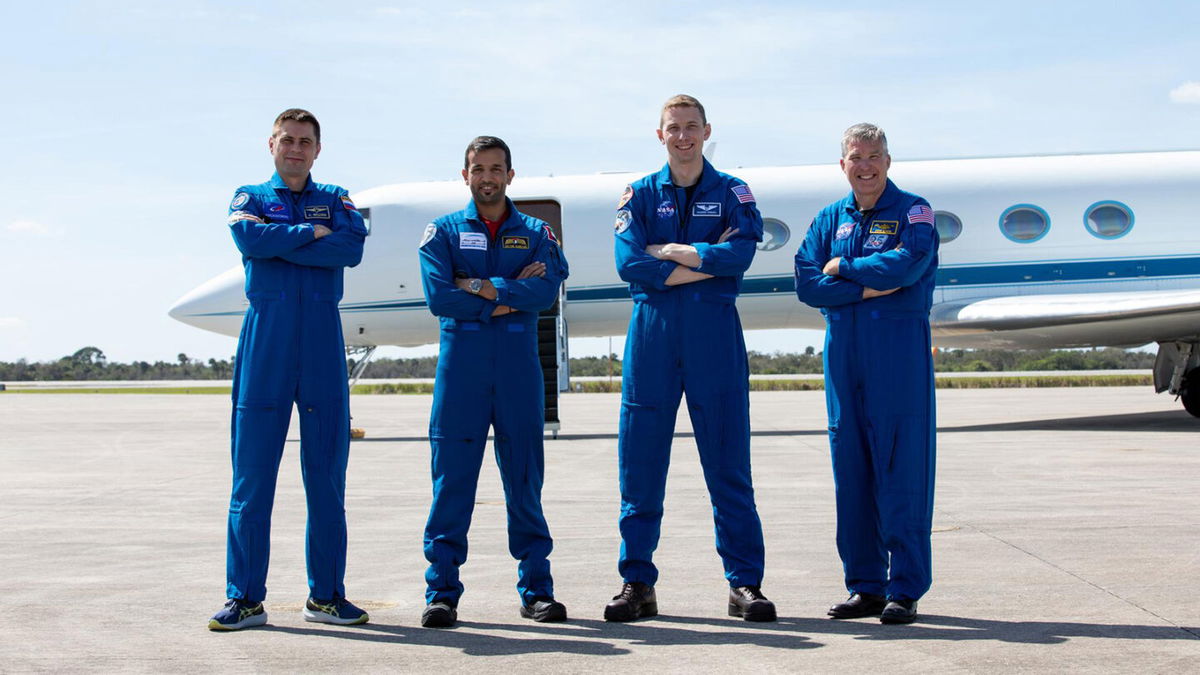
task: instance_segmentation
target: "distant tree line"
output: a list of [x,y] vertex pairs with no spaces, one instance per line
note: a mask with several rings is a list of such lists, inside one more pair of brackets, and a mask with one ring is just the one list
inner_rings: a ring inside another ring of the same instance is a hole
[[[88,346],[56,361],[30,363],[23,359],[13,362],[0,362],[0,381],[105,380],[224,380],[233,378],[233,360],[193,360],[181,352],[175,362],[155,362],[137,361],[126,364],[109,362],[100,348]],[[965,372],[1150,369],[1156,356],[1152,353],[1110,348],[1088,350],[938,350],[934,355],[935,370],[939,372]],[[751,374],[813,374],[822,372],[822,354],[810,346],[802,353],[776,353],[747,352]],[[434,378],[436,370],[437,356],[402,359],[380,358],[371,361],[365,372],[366,377],[383,379],[406,378]],[[621,376],[621,360],[615,353],[607,357],[570,358],[571,376]],[[350,359],[347,366],[352,369],[356,361]]]

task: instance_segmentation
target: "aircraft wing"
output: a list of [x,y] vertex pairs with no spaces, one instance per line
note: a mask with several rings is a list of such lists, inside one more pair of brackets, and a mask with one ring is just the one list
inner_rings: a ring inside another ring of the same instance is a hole
[[931,320],[935,341],[955,346],[1037,348],[1048,346],[1125,346],[1191,338],[1200,335],[1200,288],[1127,292],[1020,295],[958,300],[937,304],[931,309]]

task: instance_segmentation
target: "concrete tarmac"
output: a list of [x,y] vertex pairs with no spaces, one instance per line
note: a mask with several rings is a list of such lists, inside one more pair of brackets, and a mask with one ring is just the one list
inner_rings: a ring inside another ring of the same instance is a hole
[[354,423],[369,435],[353,444],[348,483],[349,553],[346,581],[349,597],[372,613],[365,627],[336,627],[304,622],[304,508],[294,424],[284,459],[275,509],[267,626],[234,633],[210,633],[205,623],[224,601],[225,520],[229,493],[228,397],[193,395],[0,395],[0,600],[0,671],[183,672],[892,672],[1200,672],[1200,518],[1198,421],[1147,388],[939,390],[939,447],[932,590],[921,602],[918,624],[886,627],[873,620],[833,621],[824,617],[828,605],[845,597],[834,541],[833,491],[821,391],[752,393],[754,478],[768,548],[764,591],[779,606],[779,622],[754,625],[726,616],[726,586],[713,545],[711,513],[685,408],[680,412],[660,547],[659,617],[630,624],[604,623],[602,606],[618,589],[617,394],[568,394],[562,398],[560,438],[546,441],[547,469],[544,503],[556,544],[552,559],[558,596],[572,617],[566,624],[535,624],[518,617],[514,563],[507,551],[503,495],[490,451],[480,480],[458,627],[446,631],[420,628],[423,585],[422,529],[430,500],[427,438],[429,396],[361,396],[353,398]]

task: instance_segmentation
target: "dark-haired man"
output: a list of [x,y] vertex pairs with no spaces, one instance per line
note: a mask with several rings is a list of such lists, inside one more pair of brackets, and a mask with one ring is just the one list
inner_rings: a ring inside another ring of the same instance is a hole
[[538,622],[565,621],[567,609],[555,600],[549,560],[553,542],[540,505],[543,474],[544,380],[538,353],[537,314],[553,304],[569,271],[556,237],[548,224],[519,212],[505,193],[514,176],[509,147],[497,137],[479,136],[467,146],[462,176],[473,197],[465,209],[430,222],[418,247],[427,306],[440,320],[440,347],[429,432],[432,454],[433,499],[424,535],[424,555],[429,562],[423,627],[453,627],[463,589],[458,569],[467,560],[467,538],[489,426],[494,430],[494,450],[505,492],[510,554],[519,561],[517,587],[521,601],[520,615]]
[[634,305],[625,348],[618,447],[621,500],[619,526],[622,538],[618,568],[624,582],[621,590],[605,608],[606,621],[629,621],[658,613],[654,586],[659,572],[651,559],[659,538],[670,451],[681,395],[685,394],[713,510],[717,548],[729,583],[728,614],[750,621],[775,621],[776,606],[761,593],[764,559],[762,528],[755,504],[751,476],[747,357],[736,302],[744,273],[751,263],[764,228],[752,192],[743,181],[715,170],[701,152],[711,130],[699,100],[681,94],[665,101],[656,135],[667,151],[667,165],[627,187],[618,204],[615,227],[615,255],[618,274],[629,283]]
[[309,172],[321,149],[319,122],[309,111],[289,108],[276,118],[268,144],[277,171],[269,182],[239,187],[231,203],[228,224],[245,266],[245,292],[249,302],[237,348],[233,386],[232,452],[233,486],[228,518],[227,603],[208,623],[211,630],[235,630],[267,622],[263,602],[268,569],[270,524],[277,476],[293,405],[299,405],[301,442],[300,455],[308,509],[306,552],[310,595],[303,612],[305,620],[337,624],[365,624],[369,615],[345,599],[343,580],[346,557],[345,480],[350,436],[346,362],[338,305],[343,289],[343,269],[360,263],[367,229],[346,190],[336,185],[314,183]]
[[840,165],[852,192],[819,211],[795,257],[796,292],[800,300],[821,310],[827,320],[824,366],[837,515],[837,547],[843,563],[848,599],[829,608],[828,615],[836,619],[879,617],[883,623],[910,624],[917,617],[917,602],[931,586],[931,532],[935,461],[934,389],[929,317],[940,245],[933,212],[924,198],[899,189],[887,176],[891,161],[883,129],[865,122],[849,127],[842,137]]

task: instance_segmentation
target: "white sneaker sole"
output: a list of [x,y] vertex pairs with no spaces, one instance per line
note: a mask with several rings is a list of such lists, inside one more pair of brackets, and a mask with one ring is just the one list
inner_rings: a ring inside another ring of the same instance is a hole
[[356,619],[345,619],[322,612],[316,612],[311,610],[306,607],[303,611],[303,617],[306,621],[338,625],[354,625],[367,623],[369,619],[369,615],[365,614]]

